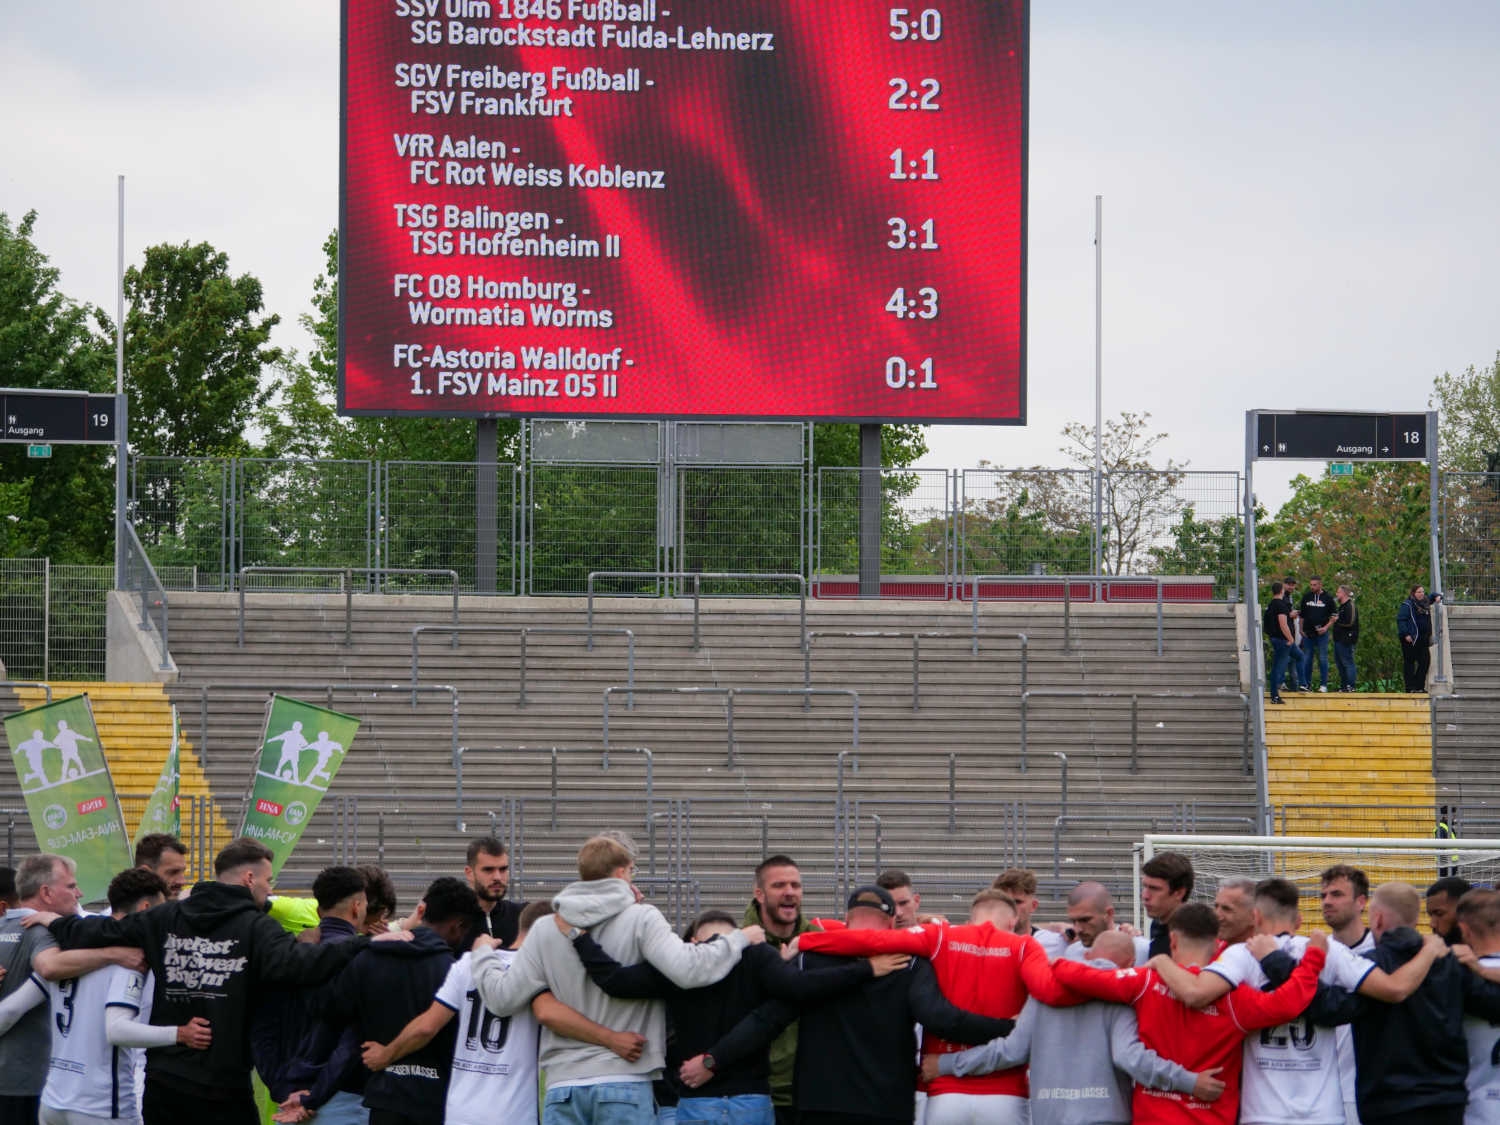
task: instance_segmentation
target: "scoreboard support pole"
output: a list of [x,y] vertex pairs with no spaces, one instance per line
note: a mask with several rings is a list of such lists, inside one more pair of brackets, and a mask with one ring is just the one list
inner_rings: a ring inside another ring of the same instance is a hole
[[482,418],[477,420],[476,439],[476,593],[495,593],[498,551],[497,502],[498,470],[498,419]]
[[882,461],[881,424],[860,424],[860,427],[859,564],[859,597],[864,598],[879,598],[881,573]]

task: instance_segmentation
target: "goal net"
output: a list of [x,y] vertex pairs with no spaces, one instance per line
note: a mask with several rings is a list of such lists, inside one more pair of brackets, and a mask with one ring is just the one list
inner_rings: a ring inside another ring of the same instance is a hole
[[1227,879],[1281,877],[1296,883],[1302,895],[1304,917],[1311,923],[1319,918],[1321,872],[1340,863],[1364,870],[1372,888],[1386,881],[1405,881],[1422,891],[1439,877],[1457,875],[1477,886],[1495,886],[1500,879],[1500,839],[1471,839],[1166,835],[1149,834],[1133,848],[1135,907],[1139,927],[1141,866],[1154,855],[1169,851],[1184,854],[1191,860],[1195,874],[1191,900],[1211,902],[1220,883]]

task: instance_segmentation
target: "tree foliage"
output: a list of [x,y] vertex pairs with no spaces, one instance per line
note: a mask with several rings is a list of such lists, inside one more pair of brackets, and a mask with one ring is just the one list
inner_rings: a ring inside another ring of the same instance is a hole
[[[59,274],[34,240],[37,212],[31,211],[16,225],[0,211],[0,386],[110,392],[113,388],[113,348],[108,336],[110,326],[99,309],[69,300],[58,287]],[[55,446],[50,459],[30,459],[23,444],[0,444],[0,556],[50,556],[56,562],[105,563],[113,556],[113,449],[94,446]]]
[[1443,373],[1435,378],[1432,401],[1440,413],[1440,440],[1441,464],[1445,469],[1473,472],[1493,471],[1491,456],[1500,454],[1500,352],[1493,364],[1483,367],[1470,366],[1459,374]]
[[274,314],[262,316],[262,284],[251,275],[230,276],[227,256],[206,243],[149,246],[142,266],[128,269],[124,288],[131,308],[126,317],[126,384],[131,397],[131,447],[136,454],[196,457],[248,452],[245,431],[265,397],[261,387],[263,369],[282,359],[280,350],[269,345],[270,332],[280,319]]
[[1368,687],[1378,681],[1400,681],[1400,653],[1395,631],[1395,613],[1413,583],[1427,583],[1430,572],[1427,466],[1407,463],[1357,464],[1353,478],[1294,478],[1292,496],[1271,521],[1258,531],[1257,562],[1263,585],[1261,605],[1269,598],[1269,582],[1291,574],[1299,580],[1299,597],[1309,577],[1319,575],[1330,592],[1341,582],[1351,586],[1361,618],[1361,633],[1355,656],[1360,682]]

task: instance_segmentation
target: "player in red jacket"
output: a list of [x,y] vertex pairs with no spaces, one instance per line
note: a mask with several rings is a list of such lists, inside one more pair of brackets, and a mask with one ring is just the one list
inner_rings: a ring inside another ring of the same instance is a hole
[[[1080,1003],[1083,997],[1071,993],[1055,979],[1044,951],[1034,938],[1013,933],[1016,917],[1013,899],[1002,892],[987,889],[974,897],[968,925],[921,925],[899,930],[838,930],[800,935],[799,949],[833,954],[866,956],[876,952],[904,952],[922,956],[931,961],[943,994],[954,1005],[985,1016],[1015,1019],[1029,994],[1057,1007]],[[926,1116],[929,1125],[946,1120],[945,1097],[959,1103],[973,1097],[1006,1099],[986,1104],[985,1120],[1025,1121],[1028,1091],[1025,1067],[1016,1067],[986,1075],[965,1077],[942,1076],[924,1088],[928,1096]],[[926,1035],[923,1042],[924,1054],[942,1054],[964,1050],[966,1046]]]
[[[1219,1066],[1225,1093],[1211,1104],[1184,1094],[1135,1086],[1132,1117],[1136,1125],[1233,1125],[1238,1114],[1244,1038],[1250,1032],[1277,1026],[1299,1016],[1314,997],[1327,946],[1327,935],[1318,932],[1310,937],[1307,952],[1289,980],[1274,992],[1261,992],[1242,984],[1208,1007],[1193,1010],[1174,996],[1152,968],[1138,968],[1111,972],[1075,962],[1059,961],[1052,966],[1057,979],[1068,988],[1094,998],[1132,1005],[1137,1013],[1141,1042],[1163,1057],[1199,1073]],[[1173,961],[1195,973],[1214,958],[1218,925],[1212,908],[1200,903],[1189,903],[1174,910],[1168,925]]]

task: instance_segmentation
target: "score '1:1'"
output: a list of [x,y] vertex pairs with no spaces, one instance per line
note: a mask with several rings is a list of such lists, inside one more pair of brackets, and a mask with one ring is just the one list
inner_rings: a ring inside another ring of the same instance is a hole
[[917,180],[935,181],[939,179],[936,167],[935,149],[930,148],[924,151],[919,158],[908,160],[903,149],[898,148],[889,155],[894,166],[889,178],[896,181]]

